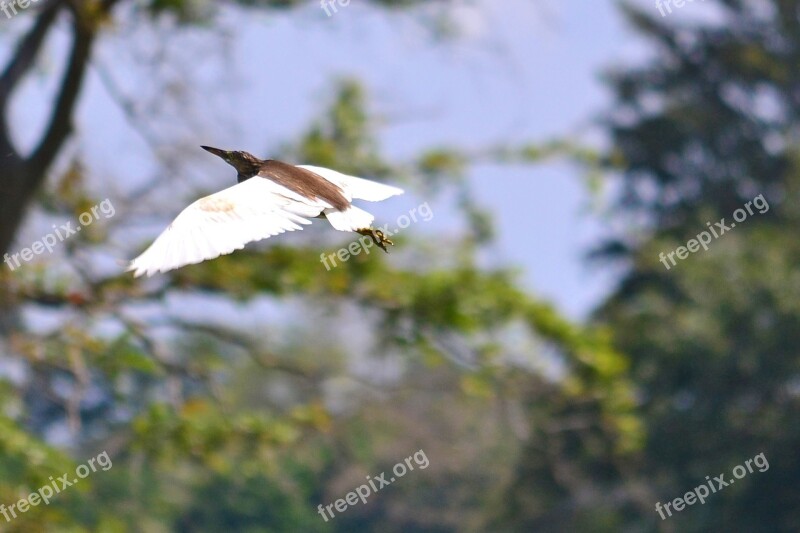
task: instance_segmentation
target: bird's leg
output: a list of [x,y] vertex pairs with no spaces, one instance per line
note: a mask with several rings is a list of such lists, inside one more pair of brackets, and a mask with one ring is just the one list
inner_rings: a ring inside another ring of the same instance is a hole
[[393,245],[393,242],[389,239],[386,236],[382,231],[372,228],[364,228],[356,230],[356,232],[362,235],[371,237],[374,243],[379,247],[385,252],[388,253],[388,249],[386,248],[386,244]]

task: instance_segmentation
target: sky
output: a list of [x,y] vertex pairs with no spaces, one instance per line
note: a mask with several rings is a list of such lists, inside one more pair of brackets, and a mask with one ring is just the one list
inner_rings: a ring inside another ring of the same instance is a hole
[[[305,124],[298,110],[308,110],[307,98],[324,100],[332,76],[349,75],[365,80],[379,114],[389,117],[382,139],[386,153],[401,160],[432,146],[458,146],[473,150],[505,143],[522,144],[589,132],[598,113],[610,104],[610,97],[600,81],[601,70],[637,59],[636,38],[627,31],[613,2],[489,0],[462,5],[455,16],[456,37],[445,43],[436,42],[416,17],[387,17],[354,1],[331,16],[299,25],[293,17],[271,22],[268,34],[255,23],[244,32],[236,56],[252,67],[250,50],[292,50],[285,54],[268,54],[256,63],[259,72],[279,72],[293,83],[276,91],[290,123]],[[588,208],[591,201],[580,169],[563,161],[537,166],[480,164],[471,168],[470,179],[479,202],[495,215],[498,242],[490,249],[491,264],[519,267],[524,285],[536,295],[552,301],[569,317],[583,318],[613,286],[614,273],[588,267],[584,254],[599,242],[604,232],[596,216]],[[268,123],[278,109],[258,104],[259,95],[251,102],[258,115],[251,124]],[[258,125],[242,137],[259,139]],[[253,84],[270,84],[266,76]]]
[[[389,13],[354,0],[330,16],[315,2],[289,14],[222,8],[213,40],[204,28],[178,32],[163,40],[164,28],[136,28],[128,18],[110,30],[99,48],[81,100],[77,121],[80,150],[96,173],[97,195],[113,197],[114,186],[102,177],[112,168],[124,180],[135,181],[164,170],[153,161],[154,146],[189,146],[199,165],[176,169],[177,179],[214,189],[230,171],[222,162],[210,162],[196,146],[202,144],[253,151],[258,154],[291,141],[331,102],[336,77],[353,77],[366,83],[373,112],[379,117],[381,148],[390,160],[405,161],[431,146],[446,146],[474,151],[501,144],[524,144],[572,135],[594,144],[604,141],[592,124],[612,100],[599,79],[604,69],[633,63],[643,56],[641,42],[627,29],[614,1],[501,0],[463,1],[449,19],[452,37],[438,40],[431,29],[442,21],[432,4],[414,15]],[[469,176],[477,200],[495,216],[497,240],[484,255],[487,265],[517,267],[524,286],[535,295],[553,302],[567,316],[582,320],[613,286],[616,273],[589,265],[584,256],[605,234],[579,168],[563,160],[541,165],[502,165],[486,162],[471,166]],[[41,105],[29,105],[52,89],[51,84],[33,82],[12,108],[20,145],[33,140],[47,112]],[[451,229],[454,218],[445,205],[433,205],[436,219],[419,230],[434,237]],[[412,195],[374,210],[388,221],[426,200]],[[149,102],[150,108],[133,109],[135,128],[120,108],[119,97],[136,103]],[[57,37],[50,47],[53,57],[67,49]],[[176,83],[146,83],[154,74]],[[109,92],[109,79],[117,93],[116,101]],[[129,68],[138,62],[148,69]]]

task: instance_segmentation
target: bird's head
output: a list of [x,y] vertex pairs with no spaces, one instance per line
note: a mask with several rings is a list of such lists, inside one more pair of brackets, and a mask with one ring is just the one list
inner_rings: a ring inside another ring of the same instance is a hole
[[240,176],[250,177],[258,173],[262,161],[248,152],[242,151],[229,151],[207,146],[200,146],[205,150],[221,158],[236,169]]

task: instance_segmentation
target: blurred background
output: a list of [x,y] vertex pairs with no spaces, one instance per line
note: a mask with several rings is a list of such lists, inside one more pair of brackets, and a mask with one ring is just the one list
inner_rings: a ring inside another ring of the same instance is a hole
[[[16,517],[0,517],[0,532],[586,532],[707,531],[779,532],[800,530],[800,277],[799,210],[800,0],[633,1],[416,0],[50,0],[8,5],[0,10],[0,221],[0,297],[0,505],[17,505]],[[404,187],[408,194],[374,206],[378,224],[392,227],[422,205],[431,210],[397,234],[391,254],[362,253],[328,270],[319,260],[354,240],[321,224],[254,244],[235,254],[147,279],[124,274],[122,263],[140,253],[189,202],[235,183],[234,170],[198,147],[208,145],[326,167]],[[323,517],[322,509],[420,452],[428,461],[347,510]],[[660,260],[721,220],[730,227],[735,212],[761,194],[768,205],[669,268]],[[657,509],[761,454],[768,465],[669,515]],[[114,463],[24,512],[18,502],[103,453]],[[49,252],[34,245],[101,204],[107,208]]]

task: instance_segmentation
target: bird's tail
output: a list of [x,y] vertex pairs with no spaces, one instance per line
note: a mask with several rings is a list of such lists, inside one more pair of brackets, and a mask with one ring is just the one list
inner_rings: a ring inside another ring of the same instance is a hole
[[357,207],[351,205],[346,211],[340,211],[333,209],[326,209],[324,213],[331,224],[336,230],[349,232],[361,229],[370,228],[374,219],[373,215]]

